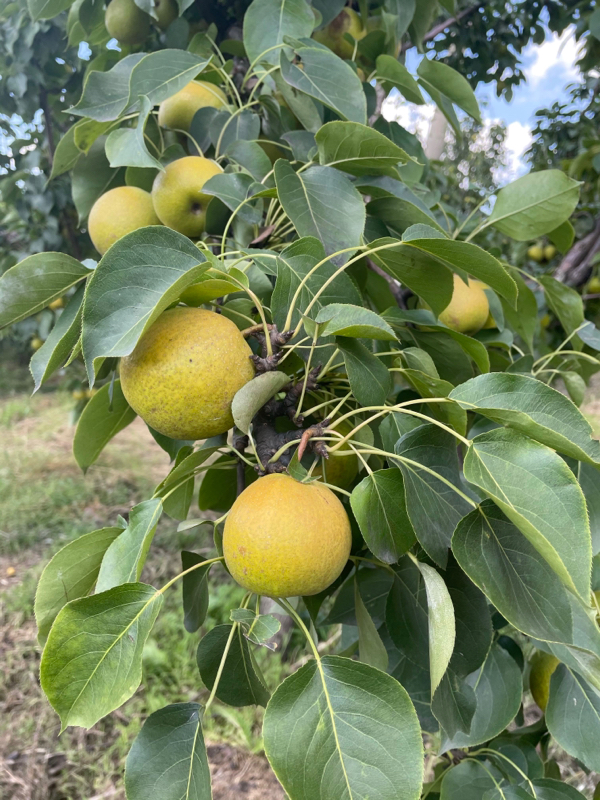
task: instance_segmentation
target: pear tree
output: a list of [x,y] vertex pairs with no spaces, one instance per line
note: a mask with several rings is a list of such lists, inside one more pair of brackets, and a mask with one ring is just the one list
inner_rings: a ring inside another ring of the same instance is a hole
[[[55,324],[30,361],[36,390],[59,369],[80,360],[95,391],[85,404],[74,434],[73,455],[83,472],[93,466],[108,443],[139,416],[172,462],[151,497],[59,550],[43,570],[36,595],[42,689],[65,727],[89,728],[132,698],[142,679],[142,651],[168,592],[182,592],[182,636],[195,637],[203,701],[170,704],[145,719],[123,767],[128,800],[209,800],[212,788],[202,728],[215,703],[264,707],[264,751],[289,800],[567,798],[584,797],[562,780],[550,744],[553,740],[590,771],[600,771],[600,631],[598,619],[600,532],[600,448],[580,407],[587,382],[600,366],[600,331],[587,319],[581,295],[547,273],[531,273],[511,261],[512,243],[551,242],[562,254],[570,251],[581,184],[557,168],[535,171],[480,199],[471,213],[460,212],[426,181],[432,166],[417,136],[380,114],[384,96],[398,93],[407,105],[434,102],[459,137],[463,115],[482,120],[462,51],[438,51],[436,37],[448,29],[468,42],[490,9],[440,3],[454,17],[436,28],[437,2],[261,0],[231,5],[244,19],[238,30],[220,3],[209,25],[198,3],[111,0],[106,10],[92,0],[29,0],[26,13],[39,26],[68,12],[70,36],[88,44],[94,59],[81,71],[67,129],[53,151],[52,180],[68,181],[90,258],[47,248],[22,259],[0,277],[0,325],[10,326],[62,301]],[[162,516],[175,520],[191,541],[178,575],[156,587],[146,581],[144,567]],[[303,665],[276,686],[263,676],[256,653],[273,649],[282,614],[289,616],[307,644]],[[211,575],[217,572],[247,590],[228,624],[205,631]],[[547,306],[561,328],[557,345],[549,348],[540,317]],[[406,68],[403,55],[410,45],[427,50],[415,72]],[[529,679],[539,710],[536,724],[525,724]]]

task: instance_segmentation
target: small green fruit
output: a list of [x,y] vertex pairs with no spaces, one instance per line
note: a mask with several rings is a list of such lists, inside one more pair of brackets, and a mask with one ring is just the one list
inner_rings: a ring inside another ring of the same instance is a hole
[[553,245],[546,245],[543,250],[544,259],[547,261],[551,261],[556,254],[556,247]]
[[212,197],[202,192],[202,186],[212,177],[222,172],[221,167],[214,161],[198,156],[188,156],[172,162],[156,176],[152,190],[152,199],[156,213],[162,223],[189,237],[199,237],[205,229],[206,208]]
[[134,0],[111,0],[105,14],[105,26],[109,34],[123,44],[135,45],[144,43],[150,32],[150,16],[135,4]]
[[153,9],[156,16],[155,23],[161,30],[166,30],[169,26],[179,15],[178,6],[175,0],[154,0],[154,4]]
[[543,260],[544,256],[544,252],[543,248],[539,245],[534,245],[528,248],[527,253],[528,257],[534,261],[539,263]]

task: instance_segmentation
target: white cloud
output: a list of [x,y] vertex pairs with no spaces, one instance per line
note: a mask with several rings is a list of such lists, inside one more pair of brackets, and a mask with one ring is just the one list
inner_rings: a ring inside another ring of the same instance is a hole
[[526,173],[528,169],[522,158],[524,153],[532,142],[531,126],[517,121],[513,121],[507,127],[507,135],[505,141],[505,145],[507,153],[507,166],[499,169],[495,171],[495,178],[498,184],[503,185]]
[[420,105],[420,106],[407,102],[398,92],[394,91],[385,99],[382,108],[382,114],[387,121],[395,121],[411,133],[415,133],[422,142],[426,141],[430,126],[436,107],[432,104]]
[[546,78],[548,72],[557,66],[561,68],[561,77],[563,85],[577,76],[578,71],[575,63],[582,45],[575,41],[574,26],[569,26],[560,37],[554,33],[548,33],[548,38],[540,45],[530,44],[524,52],[525,62],[530,55],[534,58],[529,65],[523,69],[530,87],[535,87]]

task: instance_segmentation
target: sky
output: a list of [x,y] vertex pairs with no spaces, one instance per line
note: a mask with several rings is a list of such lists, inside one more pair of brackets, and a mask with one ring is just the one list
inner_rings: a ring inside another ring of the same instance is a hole
[[[490,85],[480,85],[476,92],[481,107],[483,119],[490,123],[501,119],[507,126],[506,146],[509,164],[500,177],[503,184],[529,171],[523,156],[531,141],[531,131],[535,124],[535,110],[551,106],[556,100],[565,100],[568,95],[567,87],[576,80],[578,73],[576,63],[579,46],[574,37],[574,29],[570,26],[561,37],[548,32],[546,41],[540,45],[530,44],[522,53],[522,68],[527,80],[514,90],[511,102],[497,97]],[[408,107],[404,105],[393,112],[390,108],[386,115],[393,113],[400,123],[424,139],[427,135],[434,107]],[[410,51],[407,66],[414,74],[421,57]]]

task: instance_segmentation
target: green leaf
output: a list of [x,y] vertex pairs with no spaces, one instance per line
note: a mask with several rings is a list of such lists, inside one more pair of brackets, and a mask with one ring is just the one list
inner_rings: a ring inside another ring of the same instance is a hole
[[173,49],[165,49],[149,54],[133,54],[125,57],[106,73],[91,71],[84,85],[82,96],[77,105],[68,110],[72,114],[101,121],[117,120],[124,112],[139,111],[140,102],[139,98],[146,96],[152,106],[161,102],[179,91],[201,72],[208,62],[188,51]]
[[487,221],[487,225],[492,225],[505,234],[518,241],[527,241],[551,232],[571,216],[579,200],[579,183],[558,170],[552,169],[529,174],[520,178],[500,190],[493,210]]
[[326,323],[321,331],[329,335],[335,335],[356,338],[364,338],[388,341],[396,341],[396,336],[388,323],[383,320],[381,316],[366,308],[353,305],[336,303],[322,307],[314,320],[319,324]]
[[396,166],[400,163],[406,163],[412,160],[411,156],[384,135],[370,127],[354,122],[332,121],[321,127],[315,137],[318,148],[319,160],[322,165],[327,165],[356,176],[363,175],[389,175],[397,178]]
[[427,597],[429,633],[429,657],[431,680],[431,692],[433,696],[449,664],[455,644],[455,626],[454,609],[450,595],[443,579],[435,569],[424,563],[418,562],[418,566],[424,581]]
[[27,7],[31,16],[34,21],[50,19],[56,16],[61,12],[69,8],[72,4],[74,0],[27,0]]
[[92,383],[95,370],[94,363],[96,358],[129,355],[142,335],[166,308],[179,298],[183,290],[194,283],[209,266],[199,249],[186,237],[166,227],[155,226],[136,230],[117,241],[101,260],[88,286],[84,303],[82,338],[82,345],[88,374]]
[[444,775],[441,786],[440,800],[482,800],[486,790],[495,790],[497,782],[491,774],[489,769],[480,762],[473,760],[466,760],[447,770]]
[[301,60],[301,67],[288,60],[285,53],[281,53],[279,62],[282,76],[287,84],[319,101],[336,112],[344,119],[365,125],[367,121],[366,99],[360,79],[351,67],[331,51],[315,44],[315,46],[301,46],[294,49],[296,54]]
[[600,484],[599,480],[600,474],[597,468],[581,462],[578,466],[578,479],[586,500],[592,538],[592,551],[594,555],[600,553]]
[[71,725],[78,725],[89,729],[100,719],[121,705],[132,696],[139,684],[142,674],[142,650],[162,604],[162,594],[150,586],[139,583],[121,585],[104,593],[72,601],[60,611],[51,629],[42,657],[40,673],[42,687],[50,703],[61,718],[62,730]]
[[[391,232],[401,235],[408,229],[414,226],[426,226],[430,229],[439,232],[441,236],[445,232],[436,220],[432,212],[426,207],[423,202],[406,187],[402,192],[402,196],[383,196],[372,199],[367,206],[368,216],[376,218],[385,224]],[[369,187],[361,184],[362,191],[367,191]],[[379,244],[381,240],[377,240],[374,244]],[[373,184],[375,179],[371,179]]]
[[66,307],[62,312],[55,325],[40,349],[35,352],[30,361],[30,369],[34,382],[34,393],[38,390],[42,383],[59,368],[65,364],[79,339],[81,327],[81,311],[84,289],[82,285],[70,299]]
[[201,729],[202,707],[196,703],[179,703],[164,707],[148,717],[135,740],[127,757],[125,768],[125,784],[128,800],[147,800],[153,796],[162,800],[205,800],[211,797],[211,781],[205,745]]
[[78,464],[84,472],[95,462],[106,445],[114,436],[135,420],[136,414],[128,404],[122,392],[120,380],[116,380],[112,386],[112,397],[111,393],[111,384],[105,384],[87,403],[78,421],[73,441],[73,453]]
[[415,540],[415,535],[406,511],[403,476],[399,469],[382,469],[368,475],[353,489],[350,501],[351,507],[367,546],[376,557],[385,563],[394,563],[409,550]]
[[61,548],[44,568],[37,587],[34,609],[38,630],[38,640],[42,646],[46,640],[57,614],[68,602],[88,595],[96,582],[102,559],[108,547],[123,531],[123,527],[106,527],[82,536]]
[[451,538],[457,524],[471,509],[470,504],[451,487],[461,487],[456,444],[453,436],[434,425],[424,425],[405,434],[396,445],[396,451],[404,479],[407,510],[418,540],[430,557],[442,568],[446,567]]
[[[245,706],[255,704],[266,706],[269,698],[269,692],[261,681],[254,668],[247,641],[237,623],[217,690],[216,695],[223,703],[235,706]],[[212,689],[228,641],[232,632],[232,625],[218,625],[201,639],[197,652],[197,662],[202,680],[208,689]]]
[[[358,579],[361,596],[371,617],[379,624],[384,621],[387,599],[394,579],[388,570],[365,568],[361,568],[358,573]],[[335,600],[333,607],[324,621],[325,625],[341,624],[357,626],[354,602],[354,580],[351,576],[342,586]]]
[[533,780],[532,784],[535,789],[537,800],[585,800],[584,796],[572,786],[556,780],[548,778]]
[[443,738],[440,752],[446,752],[454,748],[471,747],[488,741],[503,731],[518,713],[522,698],[522,676],[520,668],[510,654],[497,644],[494,643],[480,669],[469,676],[466,683],[474,689],[476,700],[476,709],[472,720],[469,734],[458,732],[451,737]]
[[483,490],[522,532],[568,587],[576,592],[587,604],[590,591],[591,557],[590,532],[584,496],[573,474],[562,458],[545,446],[509,429],[500,428],[477,436],[468,450],[464,463],[464,474],[466,479]]
[[580,294],[572,288],[556,280],[550,276],[541,276],[539,280],[544,289],[546,300],[549,307],[558,318],[567,334],[571,334],[585,322],[584,315],[583,302]]
[[421,61],[417,70],[418,75],[462,109],[474,119],[481,124],[481,117],[478,103],[474,93],[469,83],[463,75],[444,63],[424,57]]
[[[199,629],[205,620],[208,609],[209,601],[208,576],[212,563],[207,566],[200,566],[182,577],[182,590],[184,614],[184,625],[186,630],[191,633]],[[205,559],[195,553],[183,550],[181,553],[182,567],[183,572],[203,563]]]
[[295,800],[314,800],[318,797],[352,798],[371,795],[379,800],[416,800],[420,795],[423,773],[423,758],[420,729],[414,709],[407,693],[397,681],[372,667],[337,656],[328,656],[317,662],[311,661],[285,680],[274,694],[267,708],[263,730],[265,750],[272,768],[289,796]]
[[[333,277],[336,269],[330,261],[325,261],[326,255],[323,245],[317,238],[305,237],[292,243],[282,250],[276,261],[277,267],[277,278],[271,301],[271,307],[273,318],[279,329],[283,329],[291,302],[300,284],[304,281],[292,317],[292,327],[297,326],[303,312],[322,288],[325,282],[329,282],[312,306],[310,311],[317,314],[322,307],[332,303],[341,302],[356,305],[361,303],[360,293],[351,279],[344,271]],[[323,260],[321,266],[309,275],[312,270]]]
[[298,175],[287,160],[281,159],[275,163],[275,177],[279,199],[286,213],[301,237],[314,236],[322,242],[327,255],[347,248],[348,252],[336,256],[331,260],[339,266],[347,261],[351,254],[351,248],[360,245],[366,217],[364,204],[360,195],[348,178],[337,170],[330,167],[313,166]]
[[263,180],[271,170],[272,166],[269,158],[265,152],[256,141],[236,140],[227,147],[226,154],[229,159],[234,161],[248,172],[255,181],[259,182]]
[[235,395],[232,402],[232,414],[236,425],[243,433],[247,434],[253,418],[259,409],[285,386],[291,381],[284,372],[272,371],[257,376],[242,387]]
[[385,672],[388,668],[388,654],[375,625],[361,597],[357,578],[355,573],[354,586],[355,612],[358,630],[359,661]]
[[569,220],[567,220],[553,230],[548,233],[548,237],[561,253],[564,254],[571,248],[575,237],[575,231],[572,224]]
[[75,165],[81,154],[81,151],[76,144],[75,139],[76,124],[70,127],[57,144],[52,162],[52,170],[48,182],[62,174],[71,170]]
[[220,447],[226,445],[226,436],[219,436],[212,439],[208,439],[199,449],[186,455],[180,462],[176,463],[171,471],[167,476],[157,487],[154,495],[163,497],[167,494],[176,486],[184,482],[186,478],[192,478],[197,470],[207,459],[218,451]]
[[387,273],[405,285],[426,302],[437,315],[446,308],[452,298],[453,288],[452,272],[434,257],[420,249],[411,247],[410,244],[398,241],[391,238],[382,238],[370,243],[370,250],[365,253]]
[[60,297],[70,288],[89,275],[91,271],[75,259],[63,253],[45,252],[32,255],[24,259],[6,271],[0,278],[0,327],[5,327],[34,314],[46,307],[52,301]]
[[338,336],[335,341],[343,356],[351,390],[355,398],[364,406],[379,406],[384,404],[392,385],[391,376],[382,360],[373,355],[364,344],[355,339]]
[[419,80],[419,84],[429,95],[435,104],[443,114],[452,128],[458,141],[462,141],[462,132],[460,122],[457,116],[453,103],[446,95],[439,91],[435,86],[425,79],[421,77]]
[[597,691],[590,687],[582,677],[564,665],[559,665],[551,678],[549,699],[546,711],[546,723],[551,734],[561,747],[591,770],[600,771],[600,752],[597,745],[600,735],[600,696]]
[[123,184],[125,171],[121,168],[111,168],[105,154],[105,138],[101,136],[92,146],[87,154],[82,154],[73,170],[71,178],[71,185],[73,200],[78,213],[78,221],[81,226],[87,218],[96,200],[110,189]]
[[310,37],[315,23],[315,18],[310,8],[304,0],[254,0],[244,15],[243,30],[243,40],[247,55],[251,63],[257,61],[276,65],[279,61],[280,49],[269,49],[283,43],[285,35],[298,38]]
[[277,644],[268,641],[278,633],[281,627],[280,621],[272,615],[268,614],[265,615],[257,614],[252,610],[244,608],[238,608],[231,611],[230,618],[233,622],[237,622],[241,627],[246,638],[254,644],[266,647],[271,650],[276,650]]
[[460,732],[467,734],[471,731],[472,721],[476,711],[477,703],[474,690],[464,677],[458,676],[450,666],[441,681],[431,703],[431,710],[439,724],[448,736],[453,736]]
[[487,500],[458,524],[452,540],[452,550],[461,567],[469,577],[485,594],[503,616],[520,631],[541,640],[571,642],[573,634],[572,615],[565,589],[556,574],[529,541],[491,501]]
[[252,177],[247,173],[234,173],[218,174],[209,179],[203,186],[203,193],[217,197],[242,220],[250,224],[258,224],[262,218],[262,199],[252,200],[253,190],[257,185]]
[[111,167],[129,166],[141,168],[152,168],[163,169],[162,163],[154,156],[150,152],[147,145],[144,130],[153,106],[145,95],[141,100],[140,114],[135,128],[123,127],[113,131],[108,135],[105,146],[106,154]]
[[391,87],[395,87],[409,102],[420,104],[425,103],[418,84],[405,66],[392,56],[384,54],[380,54],[376,61],[377,75],[388,93]]
[[518,293],[516,309],[505,301],[501,299],[506,324],[521,337],[528,347],[530,352],[533,352],[533,338],[538,325],[537,314],[537,303],[535,295],[517,271],[509,269],[509,273],[517,285]]
[[476,411],[483,416],[522,433],[573,458],[595,464],[600,463],[600,443],[593,439],[591,425],[572,402],[560,392],[533,378],[515,373],[492,373],[479,376],[455,388],[450,394],[450,398],[468,411]]
[[154,498],[140,503],[131,509],[128,526],[114,542],[109,546],[103,559],[97,581],[96,594],[106,591],[122,584],[133,583],[139,580],[150,546],[163,510],[161,498]]

